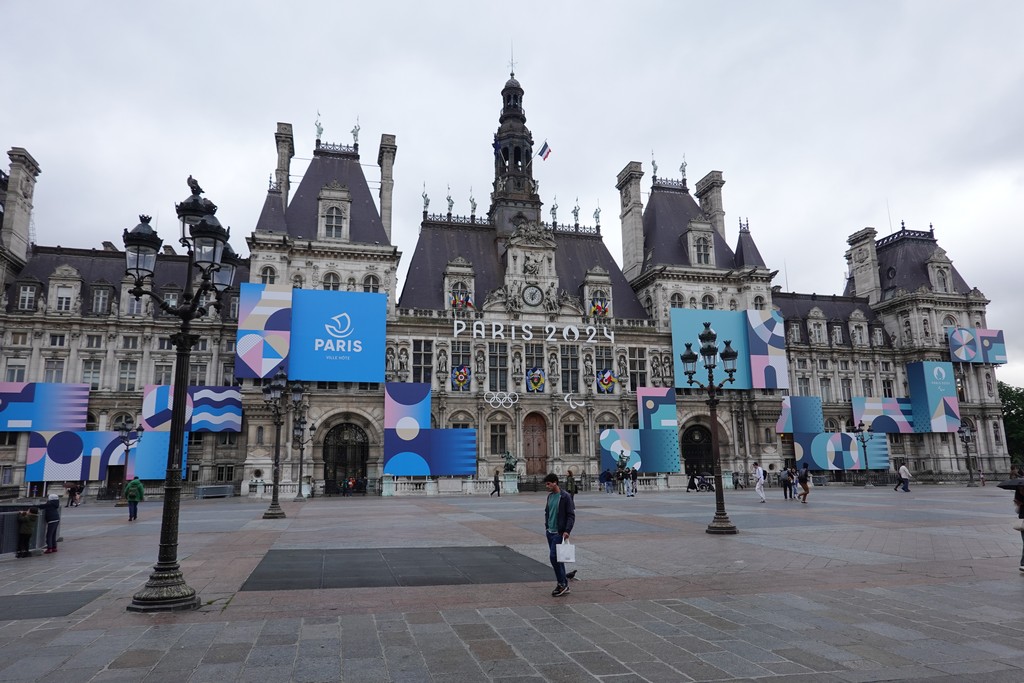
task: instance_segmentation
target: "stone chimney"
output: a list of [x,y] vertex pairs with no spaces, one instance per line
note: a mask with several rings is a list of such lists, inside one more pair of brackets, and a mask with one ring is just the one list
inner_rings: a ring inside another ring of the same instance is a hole
[[628,163],[618,175],[616,186],[620,193],[620,216],[622,235],[623,263],[623,273],[628,281],[640,275],[644,256],[643,209],[641,198],[641,181],[643,174],[641,163],[634,161]]
[[31,218],[33,207],[32,201],[37,177],[41,170],[39,164],[24,148],[14,147],[8,153],[11,163],[6,198],[4,204],[3,222],[0,231],[0,242],[10,255],[23,264],[27,258]]
[[393,166],[397,151],[396,136],[392,134],[382,134],[377,161],[381,171],[381,183],[379,192],[380,208],[380,215],[384,229],[390,244],[392,223],[392,199],[394,182],[393,175]]
[[290,161],[294,156],[294,142],[292,124],[278,122],[275,136],[278,155],[277,167],[275,173],[275,179],[277,186],[281,193],[283,204],[282,208],[286,210],[289,197],[289,188]]
[[845,254],[849,270],[848,278],[852,280],[853,286],[853,295],[860,297],[867,297],[872,305],[878,302],[881,297],[881,293],[879,269],[875,239],[877,232],[873,227],[867,227],[850,236],[847,241],[851,248]]
[[722,198],[722,188],[725,182],[721,171],[711,171],[697,183],[695,193],[702,211],[709,219],[714,229],[725,240],[725,213]]

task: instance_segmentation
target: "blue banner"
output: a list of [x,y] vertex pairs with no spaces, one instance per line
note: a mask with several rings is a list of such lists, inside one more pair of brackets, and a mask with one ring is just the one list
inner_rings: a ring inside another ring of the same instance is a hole
[[386,294],[295,289],[292,296],[292,318],[291,351],[288,363],[288,375],[291,380],[368,382],[383,382],[385,378],[385,354]]

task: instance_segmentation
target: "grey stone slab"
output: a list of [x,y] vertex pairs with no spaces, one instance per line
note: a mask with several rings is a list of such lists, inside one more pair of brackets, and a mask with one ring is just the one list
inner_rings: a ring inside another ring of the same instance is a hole
[[225,663],[209,664],[201,663],[190,675],[187,680],[187,683],[223,683],[226,681],[234,681],[241,671],[243,666],[242,662],[233,662],[231,663]]
[[79,590],[42,593],[27,593],[16,595],[0,595],[0,621],[31,619],[43,619],[68,616],[107,593],[105,590]]

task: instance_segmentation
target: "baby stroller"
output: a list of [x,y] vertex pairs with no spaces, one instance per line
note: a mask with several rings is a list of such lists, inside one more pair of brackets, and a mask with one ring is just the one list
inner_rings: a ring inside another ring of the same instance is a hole
[[714,479],[709,473],[704,473],[698,476],[696,484],[698,492],[715,492]]

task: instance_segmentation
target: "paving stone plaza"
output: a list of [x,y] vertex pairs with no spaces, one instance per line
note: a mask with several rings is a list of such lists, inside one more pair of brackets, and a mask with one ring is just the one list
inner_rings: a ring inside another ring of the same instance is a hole
[[1012,494],[995,487],[911,487],[911,492],[832,486],[813,488],[807,505],[784,500],[778,488],[768,489],[769,505],[760,505],[753,490],[726,491],[727,512],[741,533],[715,537],[704,532],[715,511],[711,493],[662,492],[630,497],[592,492],[577,495],[578,577],[565,597],[551,598],[554,582],[542,529],[543,494],[402,498],[334,498],[282,503],[287,519],[262,520],[267,503],[242,499],[183,502],[178,555],[187,581],[203,598],[199,611],[158,615],[127,613],[125,607],[147,578],[158,551],[160,502],[142,503],[138,521],[128,524],[126,509],[91,501],[79,508],[63,509],[60,552],[26,559],[0,558],[0,681],[260,681],[668,681],[1024,681],[1024,573],[1020,572],[1021,534],[1012,529]]

